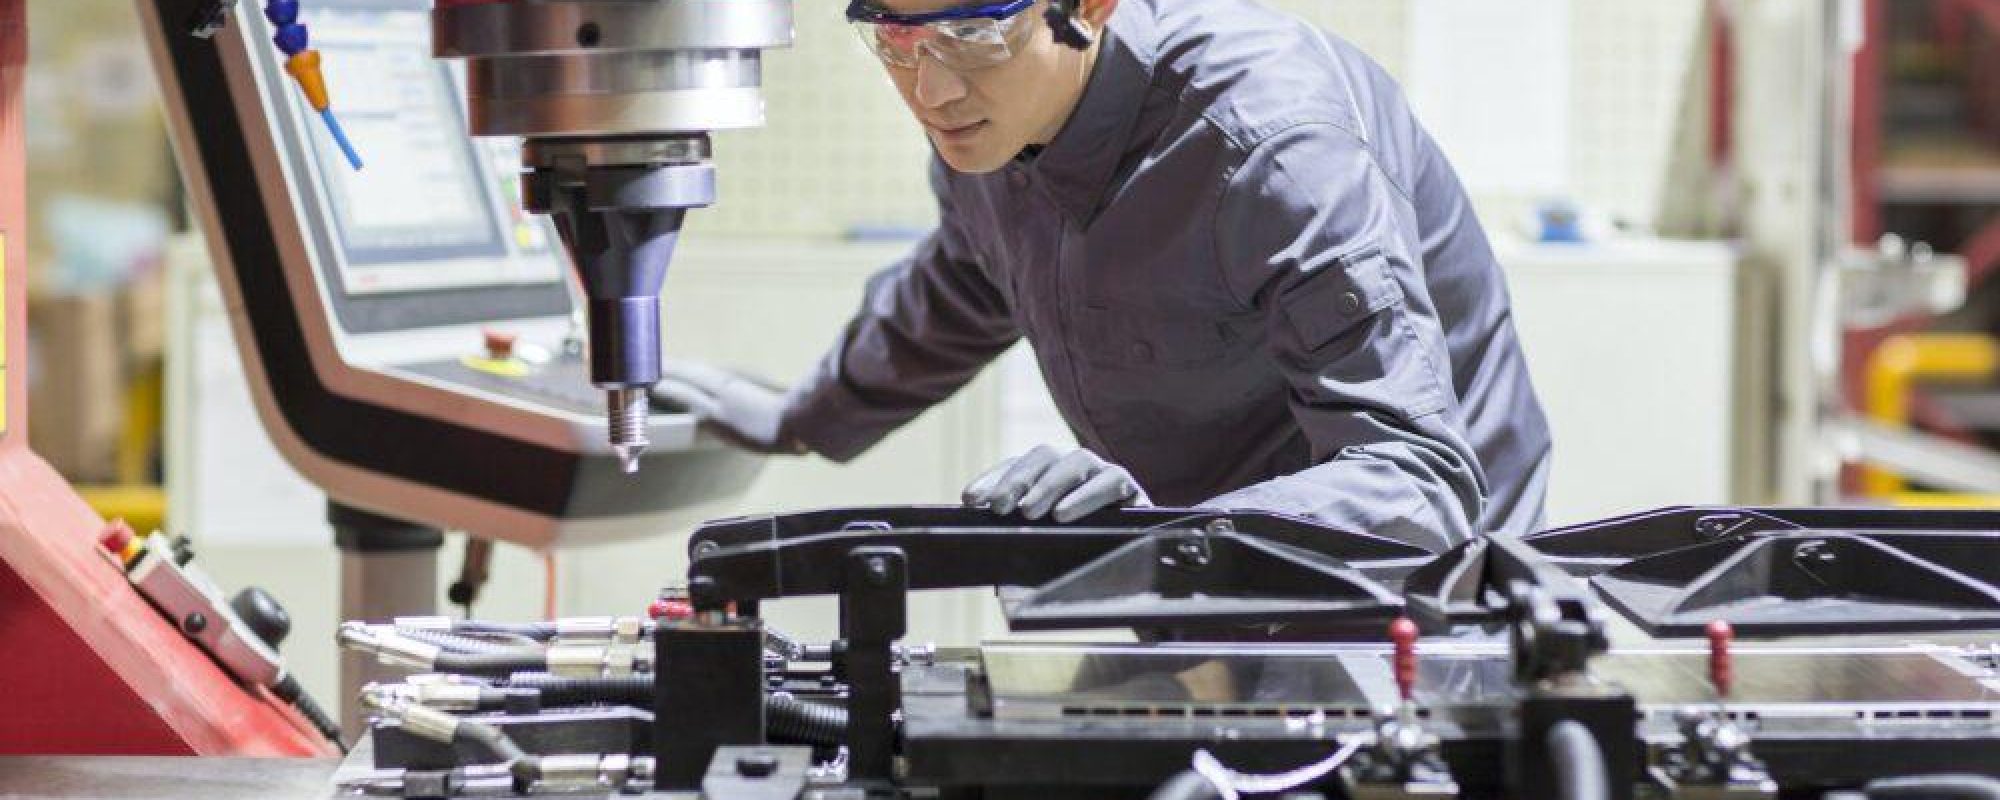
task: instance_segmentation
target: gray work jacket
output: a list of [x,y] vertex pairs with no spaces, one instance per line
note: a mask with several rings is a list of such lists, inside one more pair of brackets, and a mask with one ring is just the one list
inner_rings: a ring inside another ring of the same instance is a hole
[[1052,143],[992,174],[960,174],[933,163],[941,224],[911,255],[871,279],[863,306],[820,366],[788,396],[785,431],[825,457],[846,461],[966,384],[978,371],[1025,334],[1060,412],[1082,445],[1130,470],[1156,503],[1281,511],[1442,550],[1483,530],[1519,535],[1539,527],[1550,451],[1549,433],[1515,334],[1504,277],[1452,167],[1415,119],[1394,81],[1352,45],[1248,0],[1125,0],[1113,16],[1087,88],[1071,118]]

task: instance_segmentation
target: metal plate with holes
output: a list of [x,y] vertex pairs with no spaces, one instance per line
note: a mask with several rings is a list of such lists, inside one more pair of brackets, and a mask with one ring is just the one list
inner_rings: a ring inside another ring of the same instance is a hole
[[[1379,649],[1307,646],[1207,647],[1160,645],[1081,646],[997,643],[983,649],[995,717],[1012,719],[1115,716],[1270,717],[1317,713],[1336,718],[1362,718],[1394,703],[1396,692],[1386,653]],[[1959,717],[1993,719],[2000,714],[2000,678],[1943,650],[1915,648],[1746,650],[1735,653],[1735,691],[1729,705],[1775,715],[1949,712]],[[1622,650],[1592,662],[1597,678],[1630,688],[1645,707],[1666,708],[1713,702],[1705,650]],[[1472,648],[1454,648],[1421,656],[1417,691],[1419,703],[1433,707],[1503,704],[1517,697],[1504,654]]]

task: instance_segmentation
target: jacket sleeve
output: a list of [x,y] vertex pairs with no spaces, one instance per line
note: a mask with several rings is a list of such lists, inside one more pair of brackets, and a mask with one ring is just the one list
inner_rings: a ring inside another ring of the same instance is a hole
[[956,220],[939,167],[934,165],[931,182],[940,202],[940,225],[905,258],[869,278],[861,306],[824,358],[787,396],[782,435],[829,459],[845,462],[867,450],[894,430],[953,394],[1021,337],[1007,301],[980,266]]
[[1335,124],[1300,124],[1275,134],[1258,144],[1226,182],[1217,215],[1218,261],[1237,300],[1261,311],[1268,327],[1267,354],[1289,386],[1291,412],[1311,446],[1312,467],[1213,498],[1209,506],[1264,509],[1300,515],[1338,528],[1390,536],[1431,550],[1443,550],[1475,534],[1484,501],[1485,481],[1461,420],[1443,330],[1424,281],[1423,246],[1412,203],[1361,139]]

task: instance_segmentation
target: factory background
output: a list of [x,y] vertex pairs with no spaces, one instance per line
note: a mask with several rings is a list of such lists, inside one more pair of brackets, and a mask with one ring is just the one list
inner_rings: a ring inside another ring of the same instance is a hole
[[[1866,412],[1866,357],[1891,330],[1994,331],[1977,279],[2000,259],[1993,226],[2000,201],[2000,14],[1991,2],[1706,2],[1702,0],[1270,0],[1360,45],[1401,81],[1463,175],[1508,268],[1520,329],[1558,441],[1549,521],[1561,524],[1668,504],[1832,501],[1892,485],[1853,469],[1827,409]],[[338,561],[316,492],[283,464],[258,426],[199,234],[190,231],[145,49],[125,1],[68,0],[30,4],[29,167],[34,343],[32,443],[105,513],[188,536],[223,583],[264,585],[287,603],[299,627],[287,653],[316,694],[332,695]],[[791,381],[815,361],[855,307],[863,278],[901,253],[934,218],[923,138],[831,2],[799,2],[796,46],[765,58],[766,127],[715,136],[720,202],[693,214],[666,289],[666,351]],[[1025,353],[1014,353],[954,400],[844,468],[815,460],[773,463],[743,497],[686,513],[684,522],[645,542],[539,553],[502,546],[477,612],[486,617],[637,612],[682,564],[682,536],[696,521],[751,511],[955,500],[966,478],[1007,453],[1067,438]],[[1897,307],[1849,335],[1830,365],[1814,350],[1818,224],[1842,228],[1856,269],[1902,269],[1969,296],[1968,307],[1932,325]],[[964,643],[1003,630],[987,592],[913,608],[912,637]],[[1852,36],[1856,24],[1878,33],[1865,53],[1855,108],[1823,109],[1825,37]],[[1855,152],[1834,167],[1880,178],[1834,181],[1862,188],[1852,220],[1816,212],[1827,152]],[[1939,255],[1922,263],[1874,247],[1884,232],[1928,242]],[[832,615],[780,608],[771,616],[806,636],[826,636]],[[452,536],[440,561],[445,586],[457,576],[462,537]],[[1950,426],[1919,403],[1918,424]]]

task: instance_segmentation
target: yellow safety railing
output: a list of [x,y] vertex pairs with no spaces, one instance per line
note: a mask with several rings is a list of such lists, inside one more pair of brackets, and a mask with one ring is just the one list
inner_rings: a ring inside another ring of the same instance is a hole
[[163,528],[166,516],[166,494],[161,486],[152,482],[150,466],[156,443],[160,441],[162,418],[163,371],[156,362],[138,374],[127,388],[124,399],[125,410],[116,456],[116,483],[109,485],[78,485],[78,494],[104,519],[124,519],[137,531],[146,532]]
[[[1955,333],[1900,334],[1884,341],[1871,355],[1866,368],[1864,410],[1869,419],[1891,427],[1908,428],[1910,423],[1912,387],[1923,382],[1984,382],[1992,380],[2000,368],[2000,341],[1983,334]],[[1899,506],[1971,508],[2000,508],[2000,496],[1962,493],[1909,490],[1903,477],[1878,466],[1868,465],[1863,467],[1861,485],[1864,496]]]

